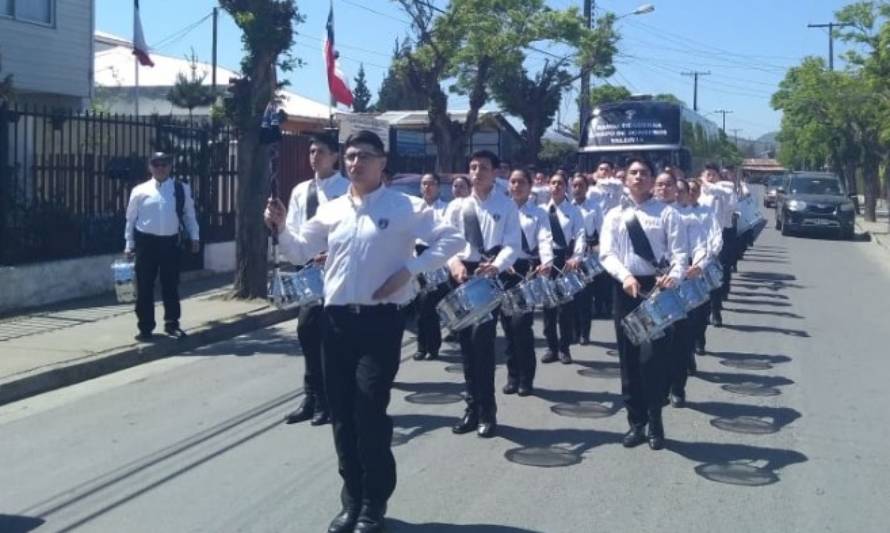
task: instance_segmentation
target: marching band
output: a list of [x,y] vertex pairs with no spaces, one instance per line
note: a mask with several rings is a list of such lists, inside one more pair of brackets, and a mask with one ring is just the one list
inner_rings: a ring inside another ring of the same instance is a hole
[[[555,172],[547,182],[544,174],[519,167],[508,174],[506,197],[494,175],[507,172],[494,153],[483,150],[470,155],[468,176],[452,179],[453,200],[446,205],[439,197],[440,175],[424,174],[418,199],[380,185],[386,155],[379,137],[363,130],[347,139],[343,155],[349,179],[334,172],[324,154],[337,151],[335,142],[320,136],[313,142],[315,178],[294,188],[289,208],[271,198],[265,213],[266,224],[277,233],[283,255],[297,266],[312,261],[323,265],[323,304],[301,311],[298,332],[306,359],[306,402],[295,419],[313,418],[321,408],[332,423],[342,482],[342,508],[328,531],[381,531],[387,502],[395,488],[395,460],[390,450],[392,423],[386,412],[398,366],[406,315],[403,308],[416,299],[418,331],[416,360],[437,358],[442,344],[442,328],[449,329],[459,343],[464,377],[466,410],[451,430],[456,434],[475,432],[484,439],[496,436],[495,340],[498,321],[506,339],[507,380],[501,391],[506,395],[533,396],[536,362],[533,326],[536,309],[542,309],[547,350],[540,361],[572,364],[571,344],[589,344],[593,317],[613,317],[619,360],[622,395],[629,428],[621,443],[628,448],[647,443],[654,451],[666,446],[662,407],[686,405],[686,379],[696,371],[695,356],[704,352],[707,324],[722,326],[721,310],[737,255],[753,235],[738,236],[734,212],[744,191],[731,171],[721,176],[718,166],[707,164],[699,179],[687,179],[678,168],[656,169],[645,159],[629,159],[619,171],[611,161],[601,161],[593,174]],[[294,291],[293,301],[299,303],[301,291],[313,291],[297,272],[269,286]]]

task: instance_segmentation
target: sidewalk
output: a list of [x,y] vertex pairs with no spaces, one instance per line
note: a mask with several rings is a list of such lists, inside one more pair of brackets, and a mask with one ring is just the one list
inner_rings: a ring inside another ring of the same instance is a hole
[[[111,293],[105,295],[27,311],[20,315],[0,318],[0,405],[156,359],[173,355],[296,317],[296,310],[281,311],[268,305],[265,300],[242,301],[225,299],[231,288],[232,274],[225,274],[181,283],[182,313],[181,327],[189,334],[186,338],[177,340],[161,334],[150,342],[140,343],[133,338],[137,332],[133,304],[118,304]],[[155,315],[161,325],[155,332],[162,331],[163,307],[158,302]]]
[[857,215],[856,220],[856,224],[857,232],[862,233],[866,233],[871,236],[871,239],[885,250],[890,252],[890,231],[888,231],[888,213],[886,209],[879,209],[877,210],[876,222],[868,222],[863,219],[861,215]]

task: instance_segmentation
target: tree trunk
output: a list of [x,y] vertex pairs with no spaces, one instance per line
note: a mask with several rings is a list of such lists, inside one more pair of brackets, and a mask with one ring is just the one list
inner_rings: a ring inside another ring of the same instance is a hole
[[233,295],[238,298],[265,298],[267,294],[267,267],[268,245],[267,230],[263,222],[262,214],[265,206],[267,156],[265,147],[260,144],[258,129],[252,129],[240,138],[238,148],[238,169],[239,175],[237,192],[235,237],[236,243],[236,265]]
[[864,217],[866,221],[872,222],[876,222],[876,208],[878,193],[878,183],[879,161],[878,157],[868,152],[864,157],[863,166],[863,178],[864,184],[865,206]]
[[429,106],[428,115],[437,153],[437,161],[436,168],[438,172],[450,173],[455,171],[453,152],[454,148],[454,140],[452,136],[451,120],[447,112],[447,95],[438,89],[429,95]]
[[843,163],[843,174],[846,184],[848,194],[852,196],[852,200],[857,214],[860,214],[860,206],[858,198],[858,185],[856,177],[856,169],[857,171],[856,161],[849,159]]

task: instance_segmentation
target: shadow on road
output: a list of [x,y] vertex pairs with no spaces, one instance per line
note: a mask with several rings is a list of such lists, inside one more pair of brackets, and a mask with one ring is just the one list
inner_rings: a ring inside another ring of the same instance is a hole
[[43,519],[25,516],[0,514],[0,530],[4,533],[26,533],[36,529],[45,523]]
[[799,319],[804,319],[804,317],[795,313],[787,312],[752,309],[733,308],[723,307],[724,311],[732,312],[742,314],[763,315],[767,315],[786,318]]
[[770,326],[748,325],[724,324],[723,328],[737,331],[748,332],[759,332],[780,333],[785,335],[805,338],[809,338],[810,336],[807,331],[795,329],[782,328]]
[[[762,300],[734,298],[727,298],[724,302],[735,303],[741,305],[756,305],[774,307],[791,307],[792,304],[782,301]],[[773,295],[762,294],[758,294],[757,297],[770,297]],[[734,284],[735,287],[738,284]]]
[[778,471],[790,465],[808,461],[808,457],[798,451],[734,444],[677,441],[668,439],[666,448],[698,464],[694,471],[700,476],[713,482],[746,486],[759,486],[772,484],[779,481]]
[[734,361],[748,361],[752,360],[765,362],[771,364],[778,364],[790,362],[791,358],[785,355],[774,355],[757,353],[737,352],[710,352],[706,355],[713,357]]
[[788,296],[780,294],[773,294],[761,292],[750,292],[731,290],[731,295],[742,297],[753,297],[757,298],[759,297],[779,299],[784,300],[789,300],[790,298]]
[[[687,402],[687,406],[691,409],[716,418],[710,422],[714,427],[728,431],[753,434],[774,433],[802,417],[801,413],[795,409],[784,407],[774,407],[720,402]],[[755,420],[760,422],[751,424]]]
[[387,518],[386,522],[387,526],[387,531],[396,532],[437,533],[459,533],[463,532],[470,533],[538,533],[537,531],[528,529],[497,525],[487,524],[456,524],[434,523],[420,523],[414,524],[391,518]]

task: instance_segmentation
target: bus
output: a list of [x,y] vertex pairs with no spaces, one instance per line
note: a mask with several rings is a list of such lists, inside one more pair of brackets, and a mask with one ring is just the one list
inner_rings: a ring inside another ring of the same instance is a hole
[[578,155],[578,165],[581,170],[588,172],[595,170],[600,161],[607,160],[618,166],[624,166],[626,159],[633,157],[643,157],[659,167],[669,165],[681,168],[687,173],[700,169],[704,162],[701,157],[708,147],[719,141],[719,128],[716,124],[679,103],[655,100],[647,96],[597,106],[582,132]]

